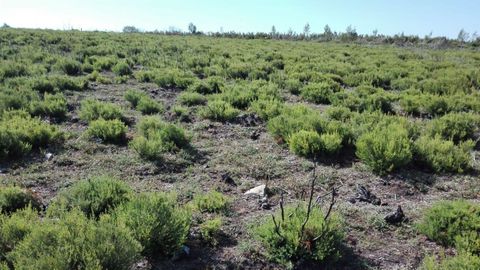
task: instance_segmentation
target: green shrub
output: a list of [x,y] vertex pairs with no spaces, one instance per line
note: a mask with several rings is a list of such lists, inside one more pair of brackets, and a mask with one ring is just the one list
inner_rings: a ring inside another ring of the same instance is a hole
[[189,111],[188,107],[180,106],[177,105],[172,107],[172,111],[175,117],[180,121],[188,121],[189,119]]
[[131,104],[133,108],[136,108],[141,98],[146,96],[148,96],[144,93],[136,90],[131,89],[127,90],[124,96],[125,99]]
[[4,79],[17,77],[30,75],[30,73],[26,65],[23,63],[11,61],[7,61],[9,62],[2,62],[2,64],[0,67],[0,81],[3,81]]
[[336,154],[341,150],[342,146],[342,143],[343,139],[341,135],[337,133],[323,133],[325,134],[321,134],[320,139],[322,147],[321,149],[323,154],[332,155]]
[[448,140],[452,140],[456,143],[470,139],[475,139],[476,135],[480,130],[480,116],[475,114],[469,113],[450,113],[438,118],[433,120],[429,123],[427,128],[428,132],[431,136],[440,135],[444,139]]
[[256,113],[259,117],[265,120],[267,120],[279,115],[282,111],[284,107],[284,104],[280,101],[276,99],[259,99],[251,103],[251,110]]
[[37,228],[39,224],[38,212],[30,207],[27,207],[23,209],[9,215],[0,215],[0,262],[6,259],[8,253],[12,251],[16,246],[20,242],[33,230]]
[[147,159],[154,160],[159,159],[164,151],[176,151],[182,148],[188,147],[190,140],[186,135],[183,129],[173,124],[169,124],[162,121],[159,117],[153,116],[145,117],[137,124],[137,135],[129,145],[141,156]]
[[144,114],[153,114],[158,113],[163,111],[163,107],[161,104],[150,97],[146,96],[142,97],[141,97],[137,104],[136,109],[143,113]]
[[29,206],[38,210],[40,210],[41,205],[37,198],[28,190],[24,190],[18,187],[0,187],[0,213],[9,214],[18,210],[23,209]]
[[136,196],[128,202],[118,207],[115,212],[115,217],[118,223],[124,225],[132,231],[134,237],[142,244],[143,250],[143,254],[149,256],[165,255],[170,256],[179,250],[185,241],[189,230],[190,220],[190,214],[186,211],[178,206],[176,199],[171,195],[160,193],[151,193],[149,194],[140,194]]
[[95,70],[99,71],[106,70],[110,70],[112,67],[117,61],[117,59],[113,57],[109,57],[105,56],[107,57],[99,57],[95,59],[94,66]]
[[[306,224],[303,237],[301,234],[301,229],[306,217],[306,206],[303,204],[296,207],[295,206],[285,207],[284,212],[284,221],[279,210],[275,214],[275,219],[278,226],[278,234],[276,230],[276,226],[271,217],[269,217],[259,225],[255,224],[253,231],[254,235],[259,239],[266,249],[268,259],[286,265],[290,265],[295,262],[303,259],[307,259],[322,263],[329,261],[335,261],[341,256],[340,251],[343,238],[344,237],[343,230],[340,220],[335,214],[331,215],[329,219],[325,220],[321,209],[317,207],[313,207],[310,215],[309,220]],[[317,241],[313,241],[317,236],[321,236]]]
[[463,142],[456,146],[453,141],[443,139],[438,135],[434,137],[423,136],[415,141],[414,148],[415,158],[422,164],[436,172],[452,172],[461,173],[471,168],[472,164],[472,158],[470,153],[476,143],[470,140]]
[[[480,206],[472,202],[461,200],[455,201],[441,201],[436,203],[427,209],[421,221],[417,226],[418,230],[432,240],[447,247],[451,247],[455,246],[463,251],[475,254],[480,256],[480,236],[478,233],[480,229]],[[467,237],[471,238],[468,242],[464,242]]]
[[216,246],[218,242],[217,239],[216,239],[221,229],[222,223],[222,219],[219,217],[212,219],[206,221],[201,224],[200,225],[200,233],[202,238],[206,241],[213,246]]
[[322,143],[320,135],[315,131],[311,131],[301,130],[291,135],[288,140],[289,149],[296,154],[303,156],[315,156],[321,151],[322,147]]
[[447,257],[443,257],[438,263],[433,256],[429,256],[423,260],[422,264],[419,269],[422,270],[460,270],[458,269],[465,270],[475,270],[480,269],[480,257],[469,253],[464,252],[459,254],[455,256]]
[[390,172],[409,163],[412,157],[410,142],[408,135],[408,131],[400,124],[391,124],[385,127],[378,127],[371,131],[360,136],[356,143],[356,155],[368,166],[375,172],[381,174]]
[[98,176],[77,182],[72,186],[61,192],[54,200],[52,204],[49,208],[49,215],[55,216],[61,214],[61,211],[77,208],[83,212],[86,216],[98,218],[102,214],[111,212],[117,206],[128,201],[132,195],[132,190],[128,185],[121,181],[108,176]]
[[302,89],[303,85],[299,80],[294,79],[290,79],[286,81],[285,88],[287,90],[292,94],[296,95],[300,94],[300,90]]
[[200,116],[216,121],[224,122],[232,120],[239,115],[239,111],[226,102],[221,100],[213,100],[208,102],[208,104],[200,109],[199,112]]
[[8,256],[16,269],[130,269],[131,265],[139,258],[140,245],[126,228],[114,224],[106,218],[99,221],[91,220],[78,211],[72,211],[65,214],[61,219],[45,220],[25,237]]
[[278,116],[274,117],[268,121],[267,127],[269,131],[275,137],[284,141],[288,140],[291,134],[302,130],[311,131],[315,131],[319,133],[322,133],[326,125],[326,120],[321,116],[319,112],[308,107],[304,105],[295,105],[291,106],[286,106]]
[[113,66],[112,70],[116,75],[121,76],[127,76],[132,74],[133,73],[129,65],[126,61],[119,61]]
[[310,83],[301,89],[301,95],[305,100],[321,104],[330,104],[332,100],[333,93],[340,91],[340,87],[338,84],[325,82],[321,82],[319,83]]
[[55,117],[60,118],[65,118],[67,111],[67,101],[65,97],[62,93],[53,94],[45,93],[43,101],[33,102],[30,105],[30,111],[32,115],[38,115]]
[[120,143],[124,142],[126,137],[127,127],[124,123],[117,119],[111,120],[105,120],[101,117],[100,119],[91,121],[88,128],[86,132],[89,137],[101,139],[103,142],[112,143]]
[[110,120],[117,119],[121,120],[123,117],[123,112],[121,108],[117,105],[113,103],[102,102],[91,98],[87,98],[81,102],[81,108],[79,114],[81,119],[88,122],[102,118],[106,120]]
[[344,107],[339,107],[333,106],[326,109],[325,113],[329,119],[334,120],[340,121],[344,122],[348,120],[352,117],[353,113],[348,108]]
[[77,61],[73,59],[63,58],[57,62],[56,67],[67,75],[73,76],[81,74],[82,70],[81,64]]
[[55,127],[43,122],[37,118],[32,118],[29,114],[24,111],[10,111],[4,113],[0,122],[0,159],[8,157],[19,157],[28,153],[33,149],[46,146],[51,143],[58,141],[63,137],[62,133]]
[[213,190],[203,194],[198,194],[194,197],[192,202],[196,209],[203,212],[221,212],[227,210],[231,202],[230,198],[217,191]]
[[190,84],[188,88],[188,92],[192,93],[205,94],[211,94],[216,92],[206,81],[200,80],[196,80],[191,84]]
[[188,106],[202,105],[206,103],[207,100],[206,97],[199,93],[195,92],[190,92],[186,91],[188,92],[183,92],[178,96],[178,100],[180,103],[181,104]]

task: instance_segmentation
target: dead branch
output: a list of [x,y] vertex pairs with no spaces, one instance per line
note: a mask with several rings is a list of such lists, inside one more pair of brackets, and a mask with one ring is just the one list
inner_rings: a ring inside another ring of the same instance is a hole
[[335,203],[336,192],[335,188],[332,188],[332,192],[331,192],[332,194],[331,201],[327,212],[324,218],[324,220],[325,222],[328,218]]
[[283,239],[285,238],[281,235],[280,230],[280,228],[276,221],[275,217],[272,213],[272,219],[275,227],[275,231],[279,236],[279,237]]
[[284,194],[282,191],[281,195],[280,204],[281,212],[282,222],[284,222],[285,221],[284,216]]
[[312,179],[310,187],[310,194],[307,209],[307,213],[304,221],[302,225],[301,230],[300,239],[303,239],[305,227],[308,221],[311,214],[312,203],[313,199],[315,182],[317,177],[316,176],[316,170],[317,164],[315,158],[314,161],[314,165]]

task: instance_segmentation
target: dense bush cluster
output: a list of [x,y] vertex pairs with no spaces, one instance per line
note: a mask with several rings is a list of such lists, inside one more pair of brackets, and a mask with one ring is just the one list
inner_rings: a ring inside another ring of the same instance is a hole
[[125,98],[132,106],[134,108],[138,110],[144,114],[154,114],[163,111],[163,106],[158,102],[153,99],[146,94],[142,92],[134,90],[128,90],[125,94]]
[[417,226],[419,231],[430,239],[438,243],[447,247],[456,247],[458,256],[443,258],[439,263],[432,257],[427,257],[423,263],[423,269],[427,270],[440,269],[477,269],[480,265],[480,205],[471,202],[460,200],[458,201],[441,201],[436,203],[426,211],[424,217]]
[[0,188],[1,209],[5,211],[0,214],[0,263],[9,265],[16,269],[84,269],[128,269],[143,256],[173,256],[185,242],[190,225],[190,213],[178,204],[174,195],[162,193],[142,193],[134,196],[133,192],[124,182],[105,176],[80,181],[60,193],[43,214],[33,210],[36,204],[29,194],[18,188]]

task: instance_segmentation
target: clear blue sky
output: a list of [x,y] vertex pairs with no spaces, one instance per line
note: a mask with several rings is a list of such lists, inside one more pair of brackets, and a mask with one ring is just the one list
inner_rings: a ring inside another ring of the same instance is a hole
[[200,31],[219,31],[222,26],[224,31],[257,32],[269,32],[273,24],[279,32],[286,32],[290,28],[297,32],[301,32],[305,23],[310,22],[312,32],[323,32],[324,24],[329,24],[334,31],[344,31],[348,25],[354,26],[359,33],[370,33],[377,28],[379,33],[390,34],[403,33],[424,36],[432,31],[434,36],[444,35],[455,38],[462,27],[469,33],[476,31],[480,32],[480,1],[476,0],[356,0],[331,0],[327,1],[319,0],[200,0],[130,0],[84,0],[80,1],[58,0],[0,0],[0,23],[6,23],[14,27],[66,29],[103,30],[121,31],[124,25],[133,25],[143,30],[167,30],[171,25],[186,31],[188,23],[193,22]]

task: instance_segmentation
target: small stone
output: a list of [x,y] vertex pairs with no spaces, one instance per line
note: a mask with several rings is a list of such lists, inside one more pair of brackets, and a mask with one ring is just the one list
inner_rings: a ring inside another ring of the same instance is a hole
[[262,209],[267,210],[271,209],[271,205],[267,202],[263,203],[262,202],[261,207]]
[[53,158],[53,154],[52,153],[49,153],[45,154],[45,157],[47,161],[52,159]]
[[183,252],[187,255],[190,255],[190,248],[187,246],[183,246],[182,248]]
[[263,197],[265,194],[265,190],[266,186],[267,185],[263,184],[262,185],[255,187],[249,190],[244,193],[246,195],[252,195],[250,194],[261,196],[259,197]]

